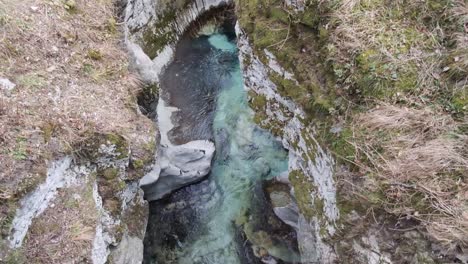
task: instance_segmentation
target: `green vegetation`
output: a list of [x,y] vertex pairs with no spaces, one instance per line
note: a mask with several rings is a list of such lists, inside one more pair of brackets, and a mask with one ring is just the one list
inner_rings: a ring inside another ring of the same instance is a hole
[[158,55],[163,49],[167,45],[174,42],[176,40],[176,36],[174,30],[171,26],[171,23],[175,20],[177,12],[175,8],[170,8],[163,14],[158,16],[157,21],[154,25],[146,27],[142,33],[142,46],[145,53],[152,59]]
[[281,1],[273,1],[260,0],[256,1],[238,1],[239,21],[249,35],[257,54],[264,64],[268,64],[268,59],[262,50],[267,49],[272,52],[283,67],[288,71],[294,73],[299,83],[287,80],[275,73],[271,73],[270,78],[278,87],[281,94],[294,100],[302,106],[309,113],[320,113],[334,107],[334,91],[321,88],[327,85],[325,77],[330,75],[315,53],[317,38],[311,25],[316,23],[314,12],[313,8],[303,13],[296,13],[282,8]]
[[[116,7],[112,1],[78,1],[74,0],[18,1],[0,1],[0,28],[4,36],[0,42],[0,71],[3,77],[16,84],[16,89],[5,93],[0,101],[0,228],[2,239],[0,243],[1,263],[58,263],[89,262],[96,221],[99,216],[92,194],[94,183],[99,180],[98,191],[104,195],[104,207],[113,212],[120,212],[121,202],[111,199],[126,187],[126,180],[137,181],[139,177],[130,178],[128,165],[129,155],[140,160],[145,145],[155,136],[154,123],[137,110],[136,93],[142,87],[138,77],[128,70],[128,55],[122,46]],[[22,198],[43,183],[47,175],[47,168],[55,160],[66,155],[73,155],[74,161],[91,169],[98,165],[99,176],[90,175],[88,188],[61,188],[54,199],[54,203],[34,220],[23,243],[23,252],[15,253],[8,247],[8,238],[11,234],[11,223]],[[43,19],[46,12],[49,19]],[[112,164],[107,167],[101,164]],[[155,148],[150,151],[154,154]]]
[[[465,28],[467,10],[464,1],[444,0],[431,0],[418,2],[375,0],[351,1],[334,0],[324,1],[305,0],[305,11],[296,11],[279,0],[238,0],[237,5],[240,25],[247,32],[255,54],[267,66],[268,62],[264,48],[274,54],[279,64],[294,75],[297,83],[271,72],[270,80],[274,82],[282,96],[293,100],[306,111],[303,124],[313,126],[314,138],[332,152],[338,161],[337,170],[347,167],[346,172],[339,172],[336,180],[348,186],[342,189],[349,194],[337,204],[344,217],[360,204],[365,204],[372,210],[421,221],[432,239],[459,246],[467,241],[461,239],[456,230],[468,230],[463,221],[462,208],[452,201],[462,200],[455,179],[465,179],[467,172],[456,169],[466,165],[466,140],[448,135],[466,134],[463,128],[467,122],[468,55]],[[315,190],[312,183],[300,172],[295,171],[290,175],[301,211],[309,218],[322,208],[310,196]],[[266,115],[266,110],[277,111],[273,103],[264,104],[255,93],[249,93],[251,107],[256,111],[255,122],[271,130],[278,129]],[[305,160],[313,160],[315,143],[304,130],[301,135],[311,149],[302,155]],[[294,149],[298,147],[298,142],[290,142]],[[352,175],[360,175],[354,184]],[[452,215],[443,218],[437,215]]]
[[27,263],[26,255],[24,253],[21,249],[17,249],[19,250],[15,250],[9,253],[6,259],[6,264],[22,264]]
[[[315,187],[311,181],[311,180],[306,177],[303,172],[299,170],[289,172],[289,179],[291,183],[294,188],[294,195],[300,210],[304,217],[310,221],[315,216],[322,213],[323,206],[323,202],[319,199],[313,199],[312,197],[315,192]],[[315,205],[319,205],[321,207],[316,209]]]
[[257,94],[253,91],[249,91],[248,95],[249,99],[249,105],[255,112],[254,116],[253,121],[263,128],[271,131],[273,135],[277,136],[281,136],[284,132],[283,131],[284,124],[278,120],[268,118],[266,111],[265,113],[268,103],[273,106],[273,101],[269,102],[265,95]]
[[28,142],[26,138],[24,138],[20,137],[16,139],[16,145],[14,149],[12,150],[11,155],[12,155],[14,159],[21,160],[26,160],[28,157],[27,148]]
[[108,211],[115,216],[119,215],[121,212],[121,202],[117,194],[121,192],[126,186],[125,182],[119,177],[121,173],[119,169],[112,167],[108,167],[110,168],[98,169],[97,177],[98,187],[99,193],[102,198],[104,208]]
[[[85,157],[94,162],[103,156],[108,156],[116,159],[116,160],[128,158],[129,154],[129,147],[128,143],[126,139],[119,135],[114,134],[110,133],[106,134],[96,133],[83,142],[79,143],[77,147],[78,151],[74,154]],[[103,145],[111,149],[101,149]]]
[[32,88],[41,88],[46,85],[46,79],[41,74],[37,73],[32,73],[28,74],[22,75],[18,77],[18,84],[24,87],[29,89]]

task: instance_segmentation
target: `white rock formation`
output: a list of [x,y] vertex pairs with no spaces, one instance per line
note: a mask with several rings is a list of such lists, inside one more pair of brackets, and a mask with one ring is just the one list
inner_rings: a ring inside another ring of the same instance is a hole
[[163,28],[154,28],[155,32],[162,34],[169,34],[173,37],[173,41],[163,48],[152,60],[135,41],[142,37],[138,31],[145,27],[154,27],[160,18],[164,16],[166,12],[170,11],[162,1],[158,0],[135,0],[129,2],[126,9],[126,20],[125,40],[133,62],[132,64],[140,74],[145,82],[154,83],[158,83],[160,74],[164,68],[172,60],[176,43],[191,23],[197,19],[200,15],[212,8],[232,2],[232,0],[194,0],[183,9],[176,12],[175,19]]
[[162,198],[164,195],[168,194],[174,190],[199,180],[208,174],[211,168],[211,162],[214,155],[215,147],[213,142],[202,140],[192,141],[182,145],[173,145],[167,134],[174,128],[171,118],[173,112],[178,111],[178,108],[168,106],[160,97],[157,110],[158,114],[158,124],[160,128],[161,138],[161,142],[158,151],[158,159],[156,162],[156,170],[160,172],[159,177],[155,177],[155,173],[150,173],[143,178],[140,183],[145,191],[146,198],[151,201]]
[[0,88],[6,91],[10,91],[14,89],[16,86],[16,84],[15,84],[8,79],[2,78],[0,78]]
[[60,188],[67,187],[78,184],[79,178],[79,174],[70,170],[71,158],[68,157],[55,162],[49,167],[46,181],[40,185],[35,190],[24,197],[20,202],[20,206],[16,213],[16,214],[12,223],[12,232],[10,238],[10,246],[13,248],[21,247],[24,237],[25,237],[34,218],[40,215],[48,208],[49,204],[57,194],[57,190]]
[[[71,191],[76,187],[82,188],[84,186],[91,184],[93,187],[93,197],[95,204],[95,208],[90,208],[89,214],[95,214],[99,216],[93,240],[93,245],[91,255],[93,263],[98,264],[102,264],[106,263],[109,255],[112,251],[109,245],[117,246],[120,251],[113,255],[118,258],[126,258],[120,254],[127,255],[131,253],[134,259],[142,259],[143,255],[143,237],[131,236],[127,235],[126,239],[130,241],[133,248],[125,248],[128,243],[124,245],[120,245],[117,238],[118,234],[113,230],[122,223],[122,215],[128,210],[132,210],[133,206],[142,207],[146,203],[143,199],[142,191],[140,190],[137,182],[127,183],[126,188],[121,192],[115,193],[115,197],[122,201],[121,212],[120,216],[113,216],[104,209],[102,199],[99,194],[96,178],[97,167],[100,166],[107,168],[111,167],[118,168],[123,165],[122,171],[124,172],[128,166],[129,158],[116,160],[112,159],[115,155],[116,147],[111,145],[103,145],[99,148],[99,152],[105,152],[105,154],[97,159],[95,163],[75,164],[70,157],[66,157],[60,160],[53,162],[48,169],[47,177],[44,183],[40,184],[35,190],[28,194],[20,201],[20,205],[13,220],[11,233],[9,237],[10,247],[14,249],[21,247],[24,239],[33,221],[43,213],[47,209],[52,207],[58,193],[59,189]],[[72,193],[73,196],[80,197],[80,193]],[[146,225],[144,224],[141,232],[144,232]]]
[[294,11],[299,12],[304,11],[306,4],[306,0],[284,0],[285,5],[293,9]]
[[353,249],[356,254],[355,258],[359,261],[363,263],[374,264],[390,264],[392,263],[390,254],[385,253],[381,253],[379,245],[376,235],[379,231],[374,229],[369,229],[367,234],[361,237],[361,241],[354,240],[353,245]]

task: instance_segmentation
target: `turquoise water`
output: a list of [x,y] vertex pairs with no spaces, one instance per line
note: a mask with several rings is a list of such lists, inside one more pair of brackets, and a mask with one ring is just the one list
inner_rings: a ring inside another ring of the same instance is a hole
[[[197,59],[192,62],[188,60],[178,60],[195,67],[204,61],[215,62],[208,68],[201,64],[200,68],[207,68],[207,72],[193,76],[193,84],[183,88],[189,90],[198,86],[196,82],[206,76],[215,79],[221,87],[217,90],[212,127],[216,148],[216,154],[211,172],[208,178],[200,183],[181,189],[165,200],[151,204],[149,224],[145,245],[145,263],[179,263],[183,264],[202,263],[247,263],[239,249],[246,242],[239,240],[239,233],[245,232],[233,223],[247,212],[252,209],[262,191],[261,182],[279,175],[288,169],[288,155],[281,145],[270,133],[257,127],[253,121],[254,112],[248,107],[247,94],[244,89],[235,40],[223,34],[217,34],[194,40],[193,46],[200,52],[200,47],[204,47],[202,55],[210,58]],[[284,248],[273,247],[271,255],[275,255],[275,251],[284,252]],[[222,58],[232,58],[227,61]]]
[[[253,111],[248,107],[246,92],[243,87],[242,76],[239,65],[231,74],[228,86],[223,88],[219,94],[213,127],[216,132],[222,130],[227,131],[228,139],[229,158],[225,161],[217,158],[212,169],[212,177],[218,185],[223,196],[219,211],[209,220],[207,232],[199,237],[191,246],[180,263],[191,263],[198,258],[206,263],[239,263],[238,256],[232,252],[225,252],[225,249],[232,250],[233,246],[234,232],[232,222],[244,211],[249,207],[252,196],[253,188],[256,182],[278,175],[287,170],[288,166],[287,154],[272,137],[269,133],[261,130],[253,123]],[[209,38],[209,43],[220,50],[235,51],[235,43],[229,42],[226,36],[214,35]],[[222,258],[224,262],[217,262]]]

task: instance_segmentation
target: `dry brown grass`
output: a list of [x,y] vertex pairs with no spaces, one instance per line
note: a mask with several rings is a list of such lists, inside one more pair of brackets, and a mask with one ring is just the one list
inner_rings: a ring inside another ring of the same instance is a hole
[[448,114],[427,108],[417,110],[384,104],[379,107],[359,116],[356,120],[357,125],[354,130],[354,143],[358,157],[365,161],[360,164],[362,171],[376,176],[377,183],[365,185],[363,192],[374,193],[382,192],[383,196],[377,203],[378,207],[385,208],[387,212],[406,218],[416,219],[424,226],[432,238],[445,245],[446,250],[452,251],[460,247],[465,249],[468,245],[468,188],[468,157],[466,151],[468,147],[468,136],[457,133],[457,128],[461,125],[453,120]]
[[94,237],[96,225],[98,220],[98,214],[95,210],[94,200],[92,196],[92,184],[86,184],[82,186],[61,190],[54,202],[54,206],[48,209],[39,217],[35,220],[31,226],[25,247],[22,249],[29,263],[91,263],[90,254]]
[[18,86],[12,91],[0,90],[0,228],[5,236],[17,202],[45,178],[47,164],[54,159],[73,152],[75,146],[95,133],[114,133],[124,136],[129,142],[133,153],[139,153],[141,148],[147,146],[154,137],[153,123],[139,113],[135,98],[140,88],[138,77],[130,73],[127,68],[127,56],[120,45],[121,36],[116,25],[115,12],[112,0],[100,0],[94,1],[78,0],[73,8],[68,8],[65,0],[0,0],[0,77],[7,78]]
[[432,138],[445,132],[452,130],[456,127],[455,121],[448,115],[437,115],[432,111],[426,108],[421,110],[412,108],[400,107],[388,104],[384,104],[375,108],[359,118],[358,122],[364,122],[366,128],[375,131],[380,129],[395,130],[401,131],[407,133],[412,133],[416,138],[422,135],[425,138]]

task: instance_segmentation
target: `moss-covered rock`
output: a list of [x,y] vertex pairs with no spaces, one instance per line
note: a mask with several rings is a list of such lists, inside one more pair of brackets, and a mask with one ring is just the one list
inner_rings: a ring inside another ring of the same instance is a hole
[[106,134],[96,133],[90,137],[75,148],[79,150],[75,154],[88,160],[93,162],[97,162],[101,159],[113,159],[117,160],[129,158],[129,147],[128,143],[126,139],[119,135],[108,133],[110,134]]

